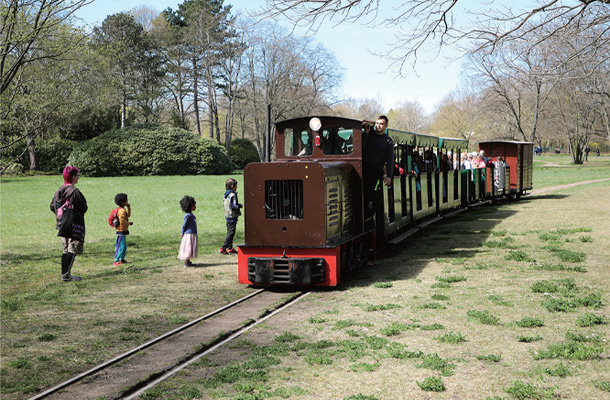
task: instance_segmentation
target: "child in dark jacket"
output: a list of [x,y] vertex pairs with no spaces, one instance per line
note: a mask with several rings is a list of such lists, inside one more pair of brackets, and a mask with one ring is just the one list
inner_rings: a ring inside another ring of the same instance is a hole
[[227,230],[227,234],[224,242],[219,250],[219,253],[224,254],[233,254],[238,252],[233,247],[233,241],[235,234],[238,218],[241,214],[240,210],[243,206],[239,204],[236,191],[237,189],[237,181],[232,178],[226,179],[225,186],[226,190],[223,199]]
[[184,217],[180,235],[182,239],[179,250],[178,258],[184,261],[184,266],[188,268],[196,266],[190,260],[198,257],[198,246],[197,223],[196,217],[193,213],[196,209],[196,202],[194,198],[190,196],[184,196],[180,201],[181,208],[185,214]]
[[129,226],[133,225],[133,222],[129,222],[129,218],[131,215],[131,208],[128,202],[128,196],[124,193],[120,193],[115,196],[114,200],[116,205],[119,206],[117,213],[118,225],[116,228],[116,239],[114,259],[114,266],[118,266],[129,262],[125,260],[125,257],[127,248],[126,241],[126,236],[129,235]]

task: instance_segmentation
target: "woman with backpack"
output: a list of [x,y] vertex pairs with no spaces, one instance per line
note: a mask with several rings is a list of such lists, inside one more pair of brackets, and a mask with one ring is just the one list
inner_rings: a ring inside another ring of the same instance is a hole
[[67,166],[63,169],[64,184],[56,191],[50,204],[50,210],[56,214],[56,228],[61,239],[63,251],[61,261],[61,279],[66,282],[81,280],[81,277],[71,275],[71,271],[76,254],[82,254],[85,235],[84,215],[88,208],[86,199],[80,191],[74,185],[78,183],[80,176],[80,171],[77,167]]

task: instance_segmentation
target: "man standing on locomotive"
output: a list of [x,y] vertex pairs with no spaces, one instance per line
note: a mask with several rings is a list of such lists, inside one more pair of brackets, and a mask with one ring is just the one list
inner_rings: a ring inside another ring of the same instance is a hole
[[390,187],[392,182],[394,163],[394,145],[393,141],[386,133],[388,125],[388,118],[384,115],[380,115],[377,120],[372,133],[370,123],[363,123],[363,151],[362,155],[363,167],[363,186],[365,221],[365,228],[371,227],[372,217],[375,216],[377,230],[383,229],[383,194],[382,189],[383,185]]

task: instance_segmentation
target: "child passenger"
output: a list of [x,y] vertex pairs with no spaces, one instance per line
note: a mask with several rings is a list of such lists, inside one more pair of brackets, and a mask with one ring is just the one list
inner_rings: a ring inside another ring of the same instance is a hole
[[129,222],[129,218],[131,215],[131,210],[130,205],[128,202],[128,196],[124,193],[119,193],[114,197],[115,204],[118,206],[117,217],[119,224],[116,228],[116,239],[114,259],[114,266],[118,266],[129,262],[125,260],[126,250],[127,250],[126,237],[129,233],[129,226],[133,225],[133,222]]
[[196,202],[194,198],[190,196],[184,196],[180,201],[180,205],[184,213],[185,213],[180,235],[182,239],[180,245],[178,257],[180,260],[184,260],[184,265],[186,268],[196,266],[190,260],[198,257],[198,247],[197,224],[196,218],[193,213],[196,208]]
[[224,254],[233,254],[238,252],[233,247],[233,241],[236,229],[238,217],[242,214],[240,210],[243,206],[239,204],[236,191],[237,189],[237,181],[232,178],[228,178],[225,183],[226,192],[225,192],[223,200],[227,230],[227,234],[224,242],[219,250],[219,253]]

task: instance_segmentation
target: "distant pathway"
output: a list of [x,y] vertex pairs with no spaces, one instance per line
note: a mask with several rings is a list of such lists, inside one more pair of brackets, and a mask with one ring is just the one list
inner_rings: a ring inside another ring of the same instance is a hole
[[581,185],[610,181],[610,177],[605,179],[602,179],[586,181],[578,182],[573,183],[564,185],[554,186],[533,190],[530,193],[530,195],[538,195],[554,191],[563,189],[570,188]]
[[548,162],[545,164],[541,166],[544,167],[551,167],[562,168],[566,168],[575,167],[575,165],[561,165],[557,163],[553,162]]
[[[581,167],[584,165],[582,164],[578,165],[574,164],[560,164],[556,162],[550,161],[546,161],[545,164],[541,165],[541,167],[547,167],[566,168],[577,167]],[[587,159],[585,162],[590,163]],[[537,162],[539,160],[533,159]],[[539,161],[542,162],[544,161]]]

